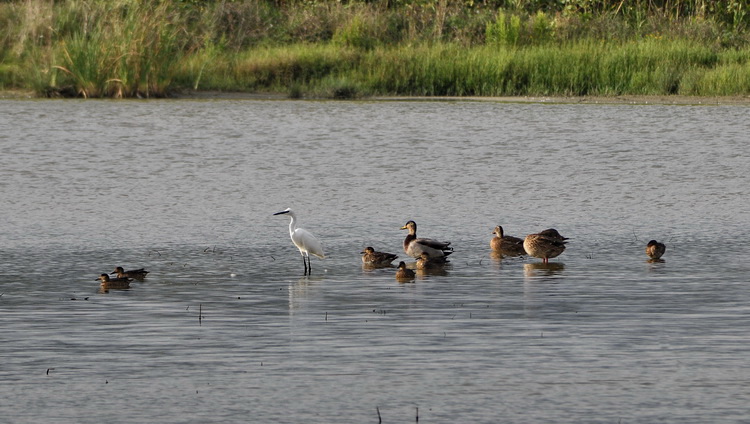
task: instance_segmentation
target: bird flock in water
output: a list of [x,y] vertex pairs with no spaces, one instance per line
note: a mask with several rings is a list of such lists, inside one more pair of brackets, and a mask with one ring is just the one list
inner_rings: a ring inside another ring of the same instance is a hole
[[[527,255],[541,259],[544,264],[548,263],[549,259],[557,257],[565,251],[568,238],[561,235],[556,229],[550,228],[535,234],[529,234],[524,239],[504,235],[502,226],[496,226],[493,232],[494,236],[489,243],[492,250],[506,256],[516,256]],[[409,231],[403,243],[403,249],[406,255],[416,259],[413,266],[418,270],[440,270],[448,261],[448,256],[454,252],[451,243],[428,238],[417,238],[417,223],[411,219],[400,229]],[[289,208],[273,215],[286,214],[291,218],[289,228],[290,236],[293,243],[299,250],[303,258],[305,276],[311,272],[309,255],[312,254],[321,258],[326,258],[320,241],[308,231],[297,227],[296,214]],[[361,253],[363,264],[370,267],[391,267],[393,262],[399,257],[395,254],[377,251],[368,245]],[[647,245],[645,250],[651,261],[660,261],[666,249],[663,243],[651,240]],[[403,282],[415,280],[416,274],[404,261],[400,261],[395,276],[398,281]]]
[[[557,230],[552,228],[521,238],[505,235],[502,226],[497,226],[492,233],[494,236],[490,241],[491,250],[505,256],[518,256],[527,255],[541,259],[544,264],[548,263],[549,259],[557,257],[565,251],[568,238],[561,235]],[[409,231],[403,242],[403,249],[407,256],[417,259],[412,266],[418,270],[433,271],[442,269],[448,261],[448,256],[454,252],[451,243],[428,238],[417,238],[417,223],[411,219],[400,229]],[[286,215],[290,217],[289,231],[292,242],[298,248],[303,259],[304,275],[311,274],[310,254],[324,259],[325,255],[321,242],[310,232],[297,226],[296,214],[288,208],[272,215]],[[121,267],[117,267],[111,274],[102,273],[98,279],[103,290],[129,288],[132,280],[143,280],[149,272],[142,268],[126,271]],[[378,251],[368,246],[361,252],[363,265],[374,268],[391,266],[399,255]],[[667,246],[655,240],[650,240],[644,250],[651,261],[661,261]],[[414,281],[417,273],[403,261],[399,261],[395,275],[396,280],[400,282]],[[109,276],[116,273],[116,277]]]

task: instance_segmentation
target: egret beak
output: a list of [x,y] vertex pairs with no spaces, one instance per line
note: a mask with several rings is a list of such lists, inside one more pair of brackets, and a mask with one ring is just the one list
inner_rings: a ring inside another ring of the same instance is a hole
[[282,212],[278,212],[273,214],[274,216],[276,215],[285,214],[289,212],[290,211],[280,211]]

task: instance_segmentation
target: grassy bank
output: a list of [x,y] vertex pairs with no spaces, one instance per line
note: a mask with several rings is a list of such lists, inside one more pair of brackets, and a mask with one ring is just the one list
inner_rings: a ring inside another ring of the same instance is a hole
[[442,0],[371,2],[270,2],[257,0],[233,1],[72,1],[28,0],[0,3],[0,89],[30,89],[40,95],[94,97],[161,97],[180,90],[211,90],[257,92],[282,92],[294,97],[348,98],[375,95],[464,96],[575,95],[683,95],[706,96],[750,94],[750,37],[746,32],[750,19],[745,2],[658,1],[499,1],[482,3]]

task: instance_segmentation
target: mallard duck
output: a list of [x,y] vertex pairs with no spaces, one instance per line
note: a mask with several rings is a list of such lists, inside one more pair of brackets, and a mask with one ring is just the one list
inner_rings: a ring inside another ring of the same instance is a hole
[[509,236],[505,236],[503,230],[502,226],[496,226],[492,234],[495,234],[490,243],[492,250],[509,255],[522,255],[526,253],[523,246],[524,240],[517,237]]
[[125,271],[123,268],[118,266],[114,271],[109,274],[116,274],[118,278],[130,278],[142,280],[149,272],[142,268],[138,269]]
[[646,254],[652,259],[660,259],[665,252],[666,248],[665,244],[658,242],[655,240],[650,240],[647,245],[645,249]]
[[523,245],[525,252],[531,256],[543,259],[543,263],[548,263],[549,259],[559,256],[566,248],[565,243],[568,238],[564,237],[555,229],[548,229],[536,234],[531,234],[526,236]]
[[407,268],[405,262],[401,261],[398,266],[398,269],[395,276],[397,280],[402,281],[407,281],[414,280],[416,276],[413,270]]
[[110,278],[108,274],[102,274],[96,280],[100,281],[103,288],[110,289],[126,289],[130,287],[131,278]]
[[423,252],[427,252],[431,258],[448,256],[453,252],[453,248],[450,246],[451,242],[443,242],[432,239],[424,238],[417,238],[416,234],[417,226],[415,222],[410,220],[401,229],[408,229],[409,233],[404,240],[403,246],[405,254],[418,259]]
[[398,258],[398,256],[394,254],[383,252],[375,251],[373,247],[366,247],[364,251],[359,253],[363,254],[362,255],[362,261],[365,265],[376,266],[390,266],[392,261]]

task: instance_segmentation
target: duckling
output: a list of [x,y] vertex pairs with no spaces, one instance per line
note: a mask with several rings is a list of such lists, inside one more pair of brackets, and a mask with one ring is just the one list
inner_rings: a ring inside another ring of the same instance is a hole
[[496,226],[492,234],[495,234],[490,243],[492,250],[503,253],[507,255],[518,256],[526,254],[523,246],[524,240],[513,236],[505,236],[503,230],[502,226]]
[[427,252],[423,252],[417,260],[416,263],[416,268],[419,270],[430,270],[439,269],[443,267],[447,261],[446,257],[430,257]]
[[133,279],[127,277],[121,278],[110,278],[108,274],[101,274],[99,278],[95,279],[101,282],[101,286],[106,289],[125,289],[130,288],[130,283]]
[[646,254],[652,259],[660,259],[665,252],[666,248],[665,244],[658,242],[655,240],[650,240],[647,245],[645,249]]
[[409,233],[406,237],[403,244],[404,252],[408,255],[415,258],[419,258],[422,252],[427,252],[431,258],[448,256],[453,252],[453,248],[450,246],[451,242],[443,242],[432,239],[424,238],[417,238],[416,234],[417,226],[415,222],[410,219],[401,229],[408,229]]
[[143,269],[144,268],[134,270],[124,271],[123,267],[118,266],[114,271],[109,274],[117,274],[117,278],[131,278],[140,280],[144,279],[149,272]]
[[383,252],[375,251],[373,247],[367,246],[363,252],[359,252],[363,255],[362,257],[362,261],[365,265],[376,266],[391,266],[392,261],[398,258],[398,256],[394,254]]
[[527,235],[523,244],[524,249],[528,255],[543,259],[543,263],[548,263],[549,259],[559,256],[566,248],[565,243],[568,238],[564,237],[555,229],[548,229],[539,233]]
[[414,271],[410,269],[406,268],[406,265],[404,261],[400,261],[398,267],[398,269],[395,276],[398,281],[403,282],[414,280],[416,276]]

